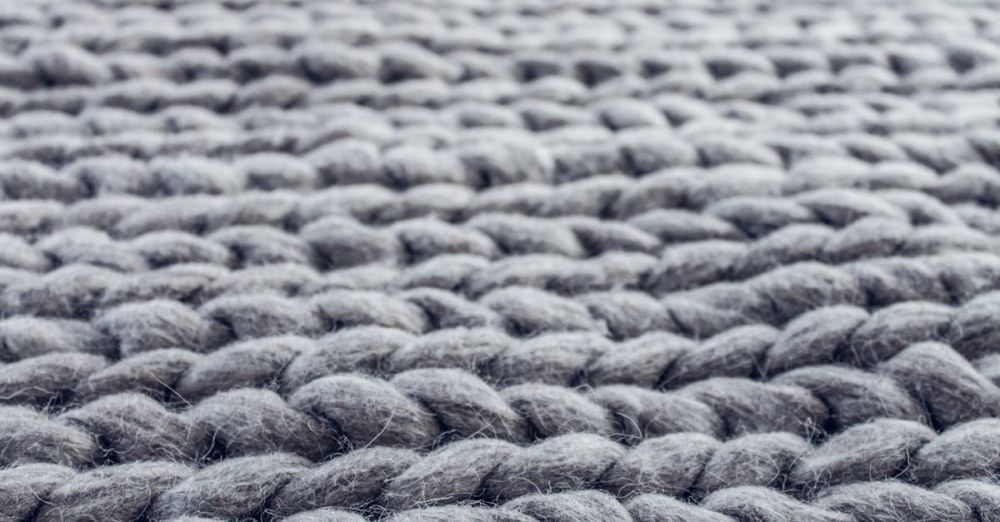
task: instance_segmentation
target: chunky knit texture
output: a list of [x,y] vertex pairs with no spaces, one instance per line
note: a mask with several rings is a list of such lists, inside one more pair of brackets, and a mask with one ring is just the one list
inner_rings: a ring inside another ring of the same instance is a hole
[[679,0],[7,0],[0,8],[0,522],[439,521],[524,522],[989,522],[1000,521],[1000,157],[1000,6],[990,1]]

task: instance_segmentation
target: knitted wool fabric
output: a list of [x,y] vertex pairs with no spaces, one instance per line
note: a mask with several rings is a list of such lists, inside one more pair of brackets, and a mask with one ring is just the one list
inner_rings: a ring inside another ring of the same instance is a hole
[[1000,508],[1000,212],[1000,6],[991,1],[655,0],[5,0],[0,9],[0,521],[266,521],[696,522],[999,521]]

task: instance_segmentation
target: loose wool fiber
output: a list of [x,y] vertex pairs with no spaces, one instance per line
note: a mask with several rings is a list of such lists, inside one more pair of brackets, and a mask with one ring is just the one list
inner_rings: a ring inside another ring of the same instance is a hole
[[0,522],[1000,522],[1000,3],[991,0],[0,0]]

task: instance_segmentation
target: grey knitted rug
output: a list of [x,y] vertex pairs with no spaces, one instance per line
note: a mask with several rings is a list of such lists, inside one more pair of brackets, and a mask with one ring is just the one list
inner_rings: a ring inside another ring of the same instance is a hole
[[262,521],[695,522],[1000,521],[1000,86],[1000,6],[989,1],[488,0],[354,1],[291,0],[0,0],[0,521]]

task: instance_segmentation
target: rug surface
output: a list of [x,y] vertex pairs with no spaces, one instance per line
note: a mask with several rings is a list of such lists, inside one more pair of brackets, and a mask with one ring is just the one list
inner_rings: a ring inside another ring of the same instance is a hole
[[447,0],[395,1],[5,0],[0,9],[0,521],[578,521],[695,522],[1000,521],[1000,291],[1000,6],[984,1]]

